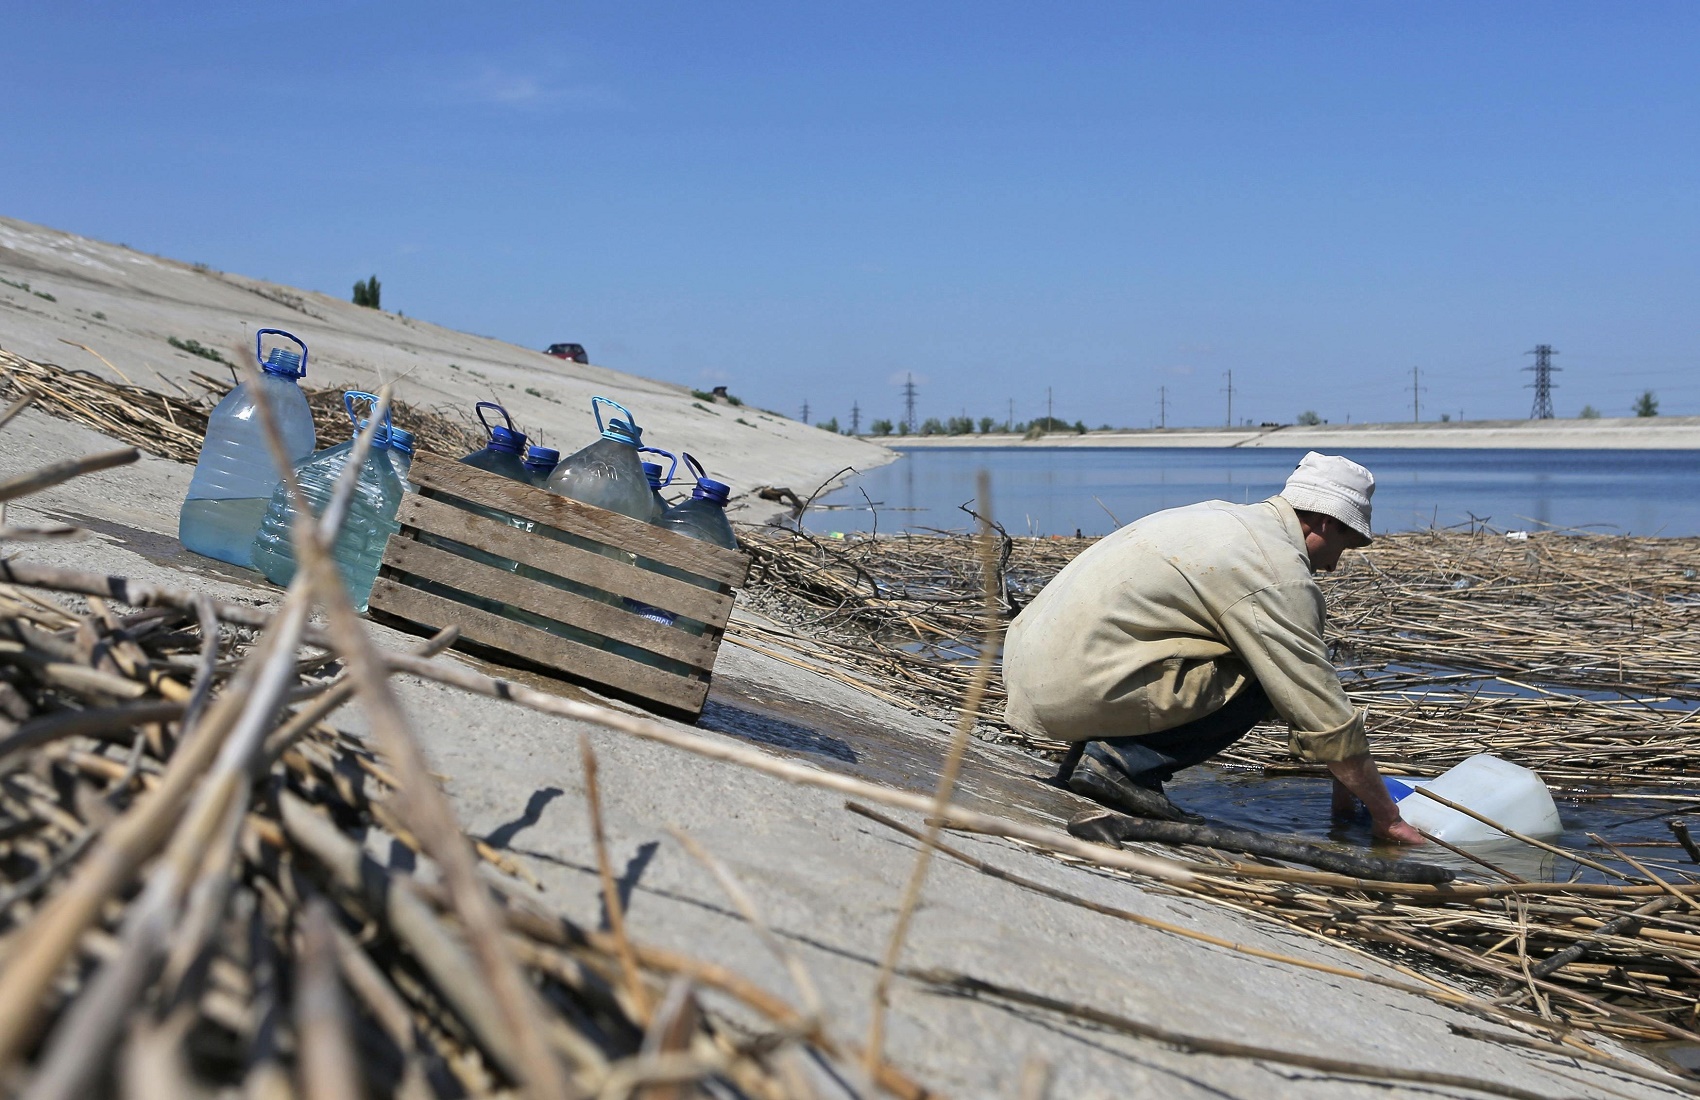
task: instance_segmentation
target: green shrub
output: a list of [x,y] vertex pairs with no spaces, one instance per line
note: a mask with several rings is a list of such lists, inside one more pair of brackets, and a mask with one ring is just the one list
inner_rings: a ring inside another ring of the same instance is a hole
[[822,430],[831,432],[835,434],[839,432],[839,427],[836,416],[825,421],[819,422],[816,426]]
[[1647,390],[1637,399],[1633,407],[1634,414],[1638,417],[1655,417],[1659,415],[1659,402],[1653,390]]
[[1299,414],[1295,421],[1298,425],[1309,426],[1315,426],[1321,424],[1322,420],[1318,414],[1313,410],[1306,410]]
[[691,389],[691,394],[696,400],[701,401],[714,402],[714,397],[712,393],[698,389]]
[[937,418],[929,418],[921,425],[920,434],[924,435],[936,435],[945,434],[946,429],[943,423]]
[[42,291],[33,291],[32,293],[38,297],[50,301],[57,301],[56,297],[49,293]]
[[204,346],[194,339],[181,340],[173,336],[168,339],[168,343],[174,348],[199,357],[228,366],[234,366],[219,352],[215,349]]
[[92,315],[93,318],[104,321],[107,320],[107,316],[101,311],[96,310]]
[[376,309],[381,308],[380,301],[381,286],[375,274],[367,280],[354,283],[352,302],[356,305]]
[[1582,419],[1597,419],[1601,417],[1601,412],[1590,404],[1583,406],[1578,415]]
[[886,419],[876,419],[870,423],[870,432],[876,436],[888,436],[892,433],[894,426],[890,420]]

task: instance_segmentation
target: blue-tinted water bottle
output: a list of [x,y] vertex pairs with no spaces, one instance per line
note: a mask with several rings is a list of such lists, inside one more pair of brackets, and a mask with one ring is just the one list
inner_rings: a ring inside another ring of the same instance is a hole
[[[464,464],[501,475],[517,481],[528,481],[528,476],[523,464],[526,436],[515,428],[507,410],[497,402],[481,401],[475,404],[475,411],[486,432],[487,441],[484,447],[463,457],[460,461]],[[486,408],[501,414],[504,423],[492,425],[485,417]]]
[[411,431],[391,426],[390,431],[390,444],[389,455],[398,478],[402,483],[405,492],[415,491],[408,479],[415,448],[415,434]]
[[540,487],[545,485],[555,466],[559,463],[560,455],[558,449],[534,445],[527,448],[523,464],[530,484]]
[[[279,426],[292,463],[312,454],[315,438],[312,414],[297,380],[306,374],[307,346],[300,339],[282,330],[262,329],[256,334],[256,356],[263,370],[256,384],[241,382],[220,401],[210,415],[207,432],[179,519],[179,539],[190,551],[249,568],[253,541],[282,472],[275,464],[255,406],[264,398]],[[266,335],[276,335],[295,343],[300,352],[277,346],[262,358],[261,349]]]
[[642,467],[660,510],[663,514],[668,506],[660,491],[672,483],[677,467],[678,459],[672,453],[662,449],[650,447],[642,447],[639,452],[664,456],[670,461],[665,473],[658,462],[643,461]]
[[[703,466],[687,452],[682,457],[696,478],[690,498],[667,509],[658,523],[662,527],[686,536],[730,549],[737,549],[736,536],[725,513],[725,506],[730,494],[729,485],[707,477]],[[700,634],[707,628],[702,623],[648,607],[641,613],[654,620],[677,626],[693,634]],[[650,569],[704,587],[713,587],[713,583],[702,580],[689,573],[665,565],[645,563]]]
[[[386,416],[358,473],[354,496],[331,553],[355,610],[364,612],[388,538],[399,529],[395,516],[404,493],[389,453],[390,430]],[[295,513],[283,484],[274,491],[252,548],[253,563],[273,583],[286,586],[293,580],[297,566],[292,538]],[[314,518],[321,516],[355,445],[352,440],[319,451],[296,465],[295,473]],[[365,423],[355,412],[356,402],[377,403],[376,395],[350,390],[344,397],[345,408],[357,432]]]

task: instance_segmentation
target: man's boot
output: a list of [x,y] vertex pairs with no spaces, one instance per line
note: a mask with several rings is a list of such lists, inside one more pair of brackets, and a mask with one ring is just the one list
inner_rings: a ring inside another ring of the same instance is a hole
[[1205,819],[1181,809],[1160,791],[1137,784],[1123,772],[1111,755],[1095,743],[1087,746],[1067,783],[1070,790],[1126,815],[1168,821],[1200,823]]

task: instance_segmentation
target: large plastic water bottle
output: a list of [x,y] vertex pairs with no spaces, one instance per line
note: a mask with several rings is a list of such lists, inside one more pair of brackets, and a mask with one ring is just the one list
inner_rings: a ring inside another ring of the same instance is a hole
[[[360,469],[353,499],[331,553],[355,609],[364,612],[388,538],[398,529],[395,516],[404,492],[389,453],[389,424],[386,416]],[[284,486],[280,484],[272,495],[252,548],[253,564],[275,584],[288,586],[297,571],[292,538],[295,515]],[[319,451],[296,465],[295,473],[314,517],[321,516],[354,447],[352,440]],[[350,390],[344,397],[345,408],[357,432],[364,423],[355,412],[356,402],[377,403],[376,395]]]
[[[642,433],[631,413],[616,402],[600,396],[592,398],[592,407],[602,437],[558,463],[545,486],[555,493],[645,522],[654,522],[660,515],[656,497],[644,474],[639,454]],[[618,410],[623,418],[609,417],[604,423],[602,406]]]
[[1554,836],[1562,832],[1562,824],[1548,788],[1536,773],[1489,754],[1479,754],[1466,760],[1433,780],[1383,777],[1404,821],[1451,844],[1489,844],[1511,840],[1503,832],[1415,792],[1414,788],[1425,788],[1514,830],[1532,836]]
[[523,464],[530,484],[540,487],[545,485],[555,466],[559,463],[560,456],[558,449],[534,445],[527,448]]
[[[463,457],[460,461],[464,464],[522,482],[528,480],[522,457],[526,444],[526,436],[515,428],[507,410],[497,402],[481,401],[475,404],[475,412],[486,431],[487,441],[484,447]],[[485,417],[485,409],[495,410],[506,423],[492,425]]]
[[682,456],[697,479],[691,498],[667,509],[660,522],[661,527],[729,549],[737,549],[737,539],[725,512],[731,488],[724,483],[708,478],[702,465],[688,453]]
[[661,489],[671,484],[677,469],[678,459],[672,453],[662,449],[650,447],[641,447],[640,454],[654,454],[664,456],[670,461],[665,473],[659,462],[642,461],[642,468],[652,490],[660,511],[664,514],[668,506],[661,494]]
[[[731,489],[724,483],[708,478],[702,465],[687,452],[682,457],[697,479],[690,498],[667,509],[657,525],[683,535],[730,549],[738,549],[736,537],[724,511]],[[706,628],[705,624],[666,611],[645,606],[633,609],[653,620],[678,627],[692,634],[701,634]],[[677,568],[645,562],[646,567],[705,588],[713,585]]]
[[391,426],[390,431],[390,444],[389,455],[398,478],[402,483],[404,491],[413,493],[414,489],[408,479],[414,453],[415,436],[413,432]]
[[[306,374],[307,347],[300,339],[282,330],[262,329],[256,335],[256,356],[262,369],[257,393],[250,382],[241,382],[220,401],[210,415],[207,432],[179,519],[179,540],[191,551],[244,567],[250,567],[253,541],[282,472],[274,462],[256,408],[263,396],[278,423],[292,463],[312,453],[316,441],[312,413],[297,380]],[[260,352],[266,335],[277,335],[295,343],[300,352],[276,346],[263,358]]]

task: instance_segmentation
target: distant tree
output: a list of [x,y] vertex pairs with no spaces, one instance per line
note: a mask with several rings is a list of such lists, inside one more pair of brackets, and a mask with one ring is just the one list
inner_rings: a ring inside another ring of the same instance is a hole
[[1633,411],[1637,417],[1656,417],[1659,413],[1659,401],[1653,391],[1647,390],[1637,399],[1633,407]]
[[950,417],[946,429],[950,435],[961,435],[972,434],[974,427],[974,422],[970,417]]
[[1440,422],[1450,422],[1452,418],[1451,419],[1450,413],[1442,413],[1440,416]]
[[996,425],[996,421],[991,417],[981,417],[978,422],[979,426],[979,430],[981,434],[987,434],[991,432]]
[[1088,429],[1083,421],[1077,420],[1073,426],[1073,431],[1079,435],[1083,435],[1087,433]]
[[870,423],[870,430],[873,435],[880,436],[887,436],[891,434],[894,428],[893,424],[890,420],[884,419],[876,419]]
[[1098,430],[1103,431],[1113,431],[1112,425],[1106,423],[1102,424]]
[[1306,426],[1315,426],[1321,424],[1322,420],[1318,414],[1313,410],[1306,410],[1297,416],[1296,420],[1296,424]]
[[835,433],[839,433],[839,426],[835,416],[825,421],[819,422],[816,426],[821,429],[830,432]]
[[353,304],[376,309],[380,308],[380,284],[374,273],[368,280],[355,282],[353,290]]
[[923,422],[920,431],[921,435],[939,435],[947,433],[945,426],[938,418],[929,418]]
[[1073,425],[1059,418],[1051,417],[1040,417],[1032,421],[1029,426],[1029,430],[1036,429],[1042,432],[1057,432],[1073,430]]
[[1601,417],[1601,412],[1590,404],[1583,407],[1577,416],[1582,419],[1597,419]]

